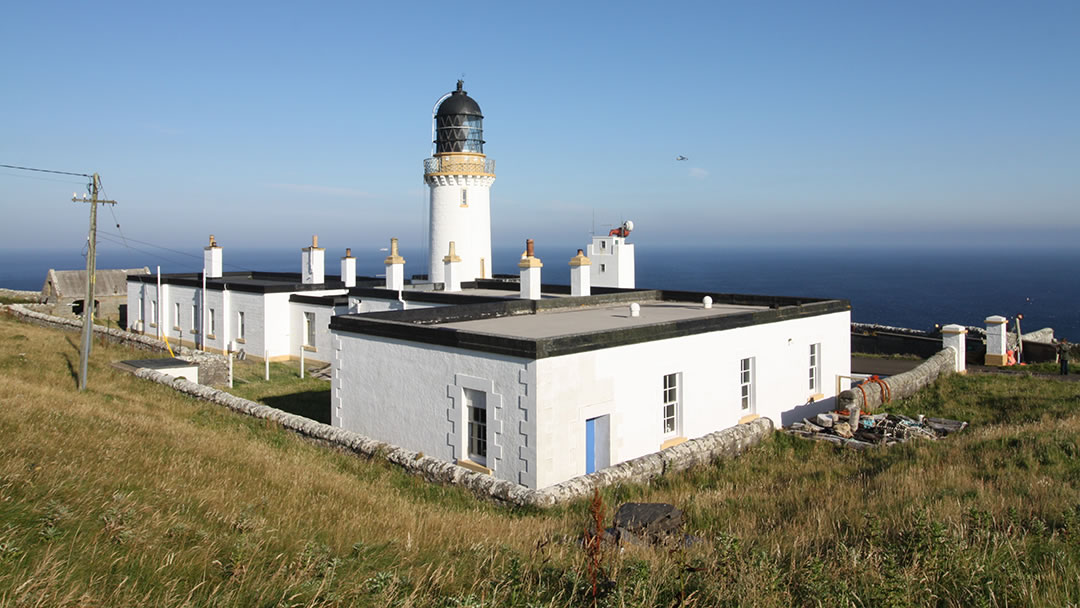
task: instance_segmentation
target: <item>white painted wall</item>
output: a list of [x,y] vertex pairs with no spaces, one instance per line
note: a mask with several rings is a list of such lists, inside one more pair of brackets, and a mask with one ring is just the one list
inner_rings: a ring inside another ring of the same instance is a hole
[[[739,365],[742,358],[755,357],[756,414],[770,418],[779,426],[834,407],[837,375],[850,376],[850,313],[844,312],[537,360],[537,484],[544,487],[585,473],[585,420],[607,414],[611,416],[611,464],[658,451],[666,438],[662,428],[663,375],[680,372],[680,431],[674,435],[692,439],[734,425],[746,414],[740,407]],[[809,406],[809,344],[821,343],[821,391],[826,397]]]
[[[245,342],[235,344],[238,349],[242,349],[252,356],[262,357],[268,349],[270,357],[300,356],[293,343],[294,328],[289,297],[295,293],[313,296],[346,294],[344,289],[262,294],[229,290],[225,292],[207,289],[206,308],[215,310],[216,326],[214,335],[206,337],[206,346],[211,349],[224,351],[230,340],[238,340],[238,312],[245,312]],[[173,342],[180,334],[189,347],[195,337],[192,330],[200,327],[203,322],[209,323],[208,317],[202,315],[201,307],[193,326],[191,316],[191,305],[200,306],[200,287],[195,287],[162,284],[163,318],[162,328]],[[128,282],[128,299],[129,311],[141,306],[144,322],[141,331],[148,335],[156,335],[156,329],[150,326],[151,304],[157,297],[157,285]],[[325,346],[324,352],[329,352],[328,320],[320,328]],[[178,301],[181,305],[180,320],[175,319],[175,305]],[[297,345],[302,337],[296,335]]]
[[[492,262],[491,252],[490,190],[495,178],[491,176],[461,175],[441,175],[427,177],[430,193],[430,205],[429,280],[439,283],[444,282],[444,267],[442,261],[448,250],[450,241],[455,241],[457,255],[462,258],[461,266],[461,281],[470,281],[481,277],[490,278]],[[462,205],[462,190],[466,191],[467,206]]]
[[298,302],[290,302],[290,355],[298,358],[306,337],[305,313],[313,313],[315,317],[315,342],[310,349],[304,350],[304,357],[306,361],[314,361],[329,363],[332,358],[332,342],[329,329],[330,318],[336,314],[344,314],[348,312],[346,304],[338,307],[316,305]]
[[496,477],[535,487],[535,474],[528,464],[533,457],[530,437],[534,436],[534,421],[525,413],[532,409],[530,385],[535,382],[534,363],[524,359],[356,334],[332,331],[335,353],[333,364],[331,424],[451,462],[462,456],[465,448],[465,413],[462,404],[463,388],[487,392],[488,458],[486,465]]

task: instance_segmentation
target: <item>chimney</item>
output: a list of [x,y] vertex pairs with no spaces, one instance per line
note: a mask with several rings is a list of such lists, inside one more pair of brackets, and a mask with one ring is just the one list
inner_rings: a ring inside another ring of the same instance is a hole
[[457,292],[461,291],[461,272],[460,268],[461,258],[456,254],[454,241],[449,241],[449,253],[443,258],[444,266],[444,291],[449,292]]
[[569,264],[571,268],[570,272],[571,296],[587,296],[591,295],[591,290],[590,271],[591,261],[584,254],[583,249],[577,249],[577,255],[570,260]]
[[324,249],[318,247],[318,239],[317,235],[313,235],[312,240],[312,246],[302,249],[302,284],[320,284],[324,283]]
[[356,260],[351,254],[351,248],[347,248],[346,251],[345,256],[341,258],[341,280],[343,281],[346,288],[354,287],[356,282]]
[[534,242],[531,238],[526,241],[526,250],[521,260],[518,265],[520,270],[520,298],[527,299],[537,300],[541,298],[541,271],[542,265],[541,260],[534,255]]
[[210,235],[209,240],[209,245],[204,250],[204,270],[206,278],[211,279],[217,279],[222,277],[222,248],[217,245],[214,235]]
[[397,238],[392,238],[390,255],[384,261],[386,268],[386,288],[398,291],[404,290],[404,268],[405,260],[399,254]]

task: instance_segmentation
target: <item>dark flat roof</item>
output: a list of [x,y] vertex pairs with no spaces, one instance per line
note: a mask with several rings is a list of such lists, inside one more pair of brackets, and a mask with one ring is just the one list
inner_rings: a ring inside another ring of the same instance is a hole
[[[847,311],[851,309],[848,300],[782,297],[654,290],[616,290],[607,293],[585,297],[565,297],[539,300],[505,299],[447,307],[333,316],[330,323],[331,330],[399,339],[532,359],[551,357],[632,344]],[[628,305],[637,302],[641,307],[641,317],[630,317]],[[700,302],[708,294],[714,302],[712,309],[705,309]]]
[[[264,272],[260,271],[224,272],[221,278],[206,279],[206,290],[217,291],[228,290],[255,293],[273,293],[345,289],[344,283],[338,275],[325,275],[324,282],[315,284],[303,284],[301,273]],[[197,273],[174,273],[160,275],[163,284],[197,287],[202,287],[202,274]],[[128,281],[155,284],[158,276],[152,275],[129,275]],[[384,280],[373,277],[357,277],[357,283],[380,283]]]

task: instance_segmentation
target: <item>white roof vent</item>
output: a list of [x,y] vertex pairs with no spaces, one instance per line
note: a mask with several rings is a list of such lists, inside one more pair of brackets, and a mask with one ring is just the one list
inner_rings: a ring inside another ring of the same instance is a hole
[[711,309],[713,305],[713,300],[710,296],[706,296],[702,299],[703,307],[706,309]]
[[631,304],[629,308],[630,310],[630,316],[633,318],[640,317],[640,308],[641,308],[639,304],[635,302]]

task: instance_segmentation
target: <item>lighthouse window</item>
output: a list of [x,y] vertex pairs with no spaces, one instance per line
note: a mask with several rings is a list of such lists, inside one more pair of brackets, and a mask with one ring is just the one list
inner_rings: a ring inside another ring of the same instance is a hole
[[461,206],[467,206],[468,204],[467,194],[467,190],[463,188],[461,191]]

